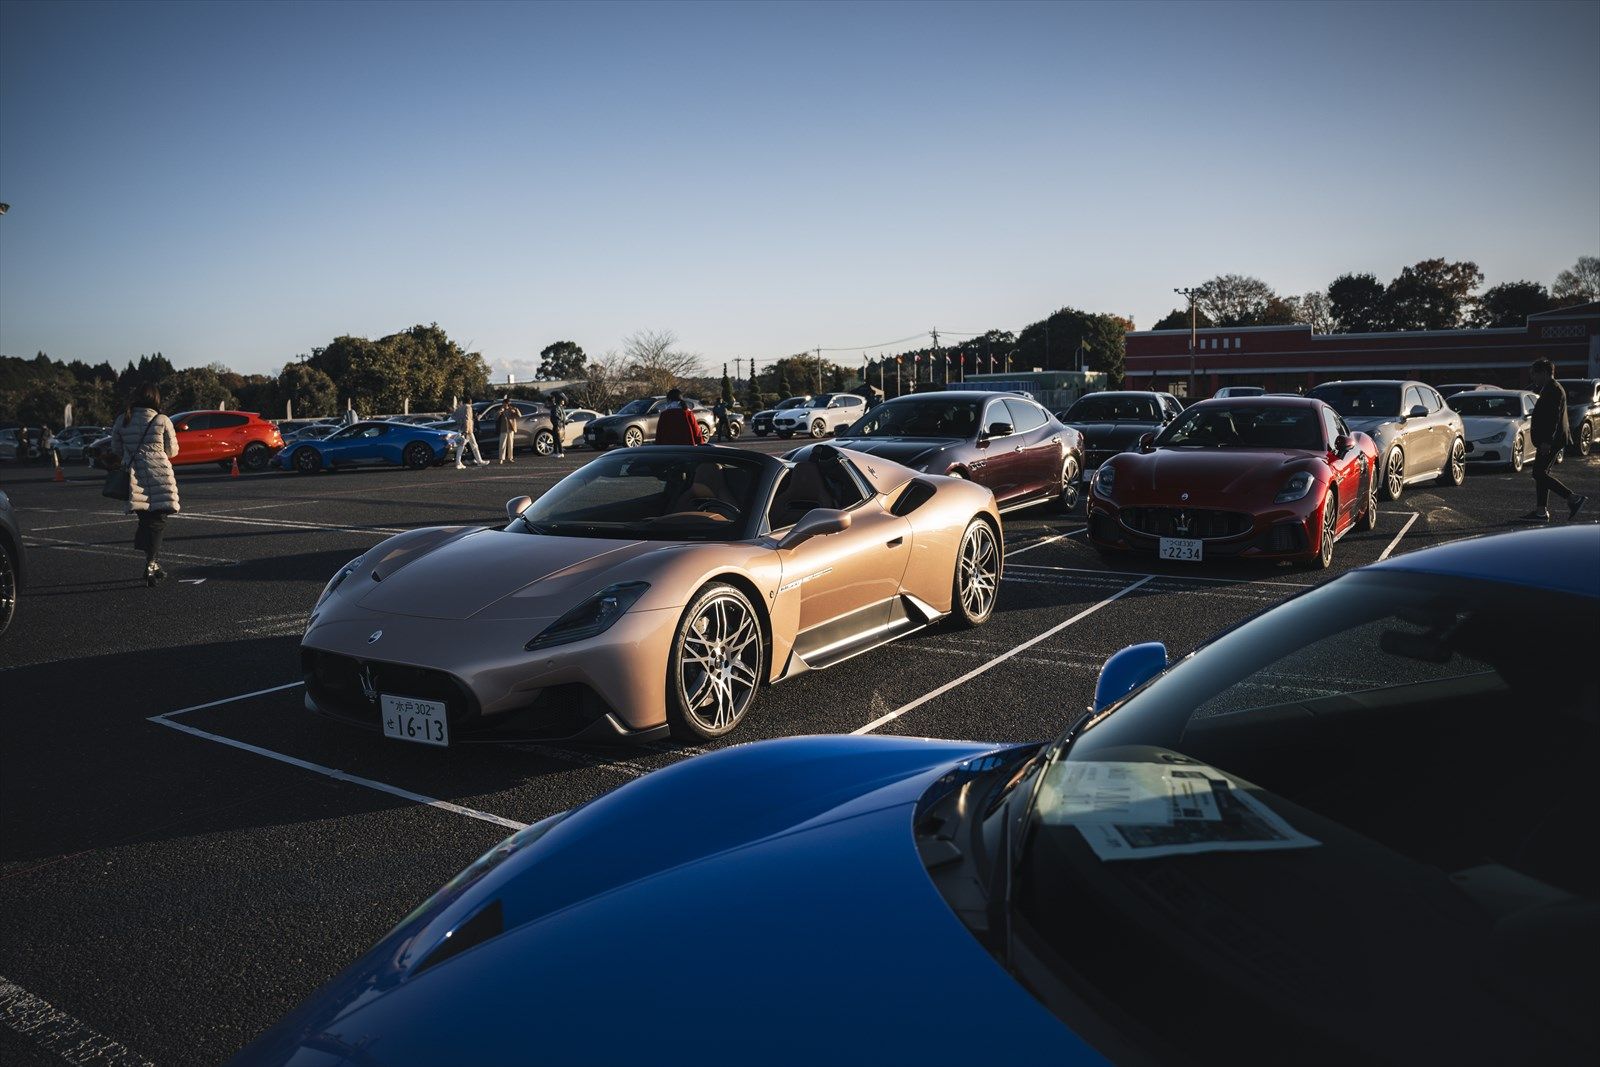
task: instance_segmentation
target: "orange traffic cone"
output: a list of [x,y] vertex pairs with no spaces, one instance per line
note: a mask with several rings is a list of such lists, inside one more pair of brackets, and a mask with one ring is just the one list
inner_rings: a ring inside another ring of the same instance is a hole
[[54,468],[53,482],[62,483],[66,481],[60,461],[59,453],[53,450],[52,454],[54,461]]
[[234,478],[240,477],[240,470],[237,457],[233,457],[230,476]]

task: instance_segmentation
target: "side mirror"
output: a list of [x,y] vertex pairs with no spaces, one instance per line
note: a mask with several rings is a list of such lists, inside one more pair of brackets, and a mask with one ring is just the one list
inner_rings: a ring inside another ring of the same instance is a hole
[[1008,436],[1013,433],[1013,425],[1005,422],[995,422],[990,425],[986,431],[985,436],[995,438]]
[[778,545],[778,549],[790,549],[814,537],[838,533],[848,529],[851,524],[851,516],[846,511],[824,508],[814,508],[800,519]]
[[1335,439],[1334,446],[1334,452],[1338,455],[1343,455],[1347,453],[1352,446],[1352,439],[1346,435],[1340,435]]
[[1424,417],[1428,414],[1427,410],[1424,406],[1420,405],[1413,405],[1407,414],[1406,418],[1420,418]]
[[173,429],[177,432],[184,432],[188,431],[189,427],[187,423],[177,423]]
[[1153,450],[1155,438],[1155,434],[1147,432],[1140,437],[1138,443],[1138,448],[1141,453],[1147,453]]
[[1097,681],[1094,697],[1094,711],[1098,712],[1121,699],[1136,688],[1163,671],[1167,665],[1167,652],[1163,643],[1149,642],[1129,646],[1112,655],[1103,665]]
[[506,511],[509,519],[517,519],[530,507],[533,502],[531,497],[523,495],[510,499],[506,505]]

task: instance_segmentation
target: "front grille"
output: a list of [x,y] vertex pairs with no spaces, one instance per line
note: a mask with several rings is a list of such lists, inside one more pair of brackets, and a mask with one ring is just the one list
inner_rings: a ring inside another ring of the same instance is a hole
[[331,712],[364,722],[375,727],[379,725],[380,709],[376,696],[369,698],[362,676],[365,669],[367,683],[375,694],[387,694],[445,703],[449,723],[454,727],[478,715],[477,702],[468,689],[452,676],[444,672],[417,667],[356,658],[310,648],[302,648],[302,667],[307,688],[318,705]]
[[1093,511],[1090,516],[1091,536],[1095,539],[1103,542],[1116,543],[1122,540],[1121,533],[1115,521],[1101,511]]
[[1151,536],[1202,539],[1225,538],[1246,534],[1254,526],[1251,514],[1219,510],[1155,507],[1141,508],[1123,508],[1120,513],[1122,523],[1130,529]]
[[1295,522],[1277,523],[1269,529],[1265,538],[1265,551],[1272,553],[1284,553],[1304,551],[1306,547],[1305,531],[1301,524]]

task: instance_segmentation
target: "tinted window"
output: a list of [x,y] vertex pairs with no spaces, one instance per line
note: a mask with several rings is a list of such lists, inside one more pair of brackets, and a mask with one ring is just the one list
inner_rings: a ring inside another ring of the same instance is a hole
[[1312,390],[1308,395],[1327,403],[1346,418],[1360,418],[1393,417],[1400,412],[1401,389],[1398,385],[1377,385],[1337,384],[1320,386]]
[[646,455],[613,453],[594,460],[541,496],[520,518],[505,527],[506,531],[564,536],[592,536],[679,540],[714,540],[737,532],[753,507],[761,466],[757,459],[716,459],[661,454],[667,450],[645,450]]
[[1427,406],[1420,391],[1415,387],[1409,387],[1405,390],[1402,408],[1402,412],[1408,414],[1414,407],[1421,406],[1426,410]]
[[211,416],[211,429],[233,428],[245,425],[250,421],[247,416],[236,414],[220,414]]
[[1459,393],[1451,398],[1450,404],[1454,410],[1463,415],[1472,416],[1516,417],[1523,412],[1523,397],[1519,395],[1496,394],[1484,392]]
[[1003,402],[1010,413],[1015,431],[1019,433],[1034,430],[1044,425],[1047,420],[1044,412],[1030,402],[1014,399],[1008,399]]
[[891,401],[881,405],[840,433],[841,437],[920,437],[970,439],[977,430],[978,403],[974,400],[924,399],[911,397]]
[[1090,394],[1078,399],[1066,413],[1066,419],[1070,422],[1126,421],[1154,423],[1160,421],[1154,397],[1144,394]]
[[1330,447],[1343,433],[1343,429],[1339,422],[1338,417],[1330,408],[1322,408],[1321,412],[1326,440]]
[[1157,446],[1167,447],[1254,448],[1282,448],[1320,451],[1324,448],[1321,421],[1312,407],[1208,405],[1189,409],[1157,437]]
[[175,426],[182,425],[186,431],[193,431],[210,429],[213,424],[212,415],[201,413],[185,413],[171,419]]

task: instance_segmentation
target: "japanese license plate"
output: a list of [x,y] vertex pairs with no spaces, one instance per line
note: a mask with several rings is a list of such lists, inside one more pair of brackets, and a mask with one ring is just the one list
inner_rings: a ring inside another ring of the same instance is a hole
[[384,735],[406,741],[447,747],[449,741],[446,708],[444,703],[382,694],[380,700]]
[[1159,559],[1199,562],[1203,557],[1203,542],[1198,539],[1182,539],[1161,537],[1159,545]]

